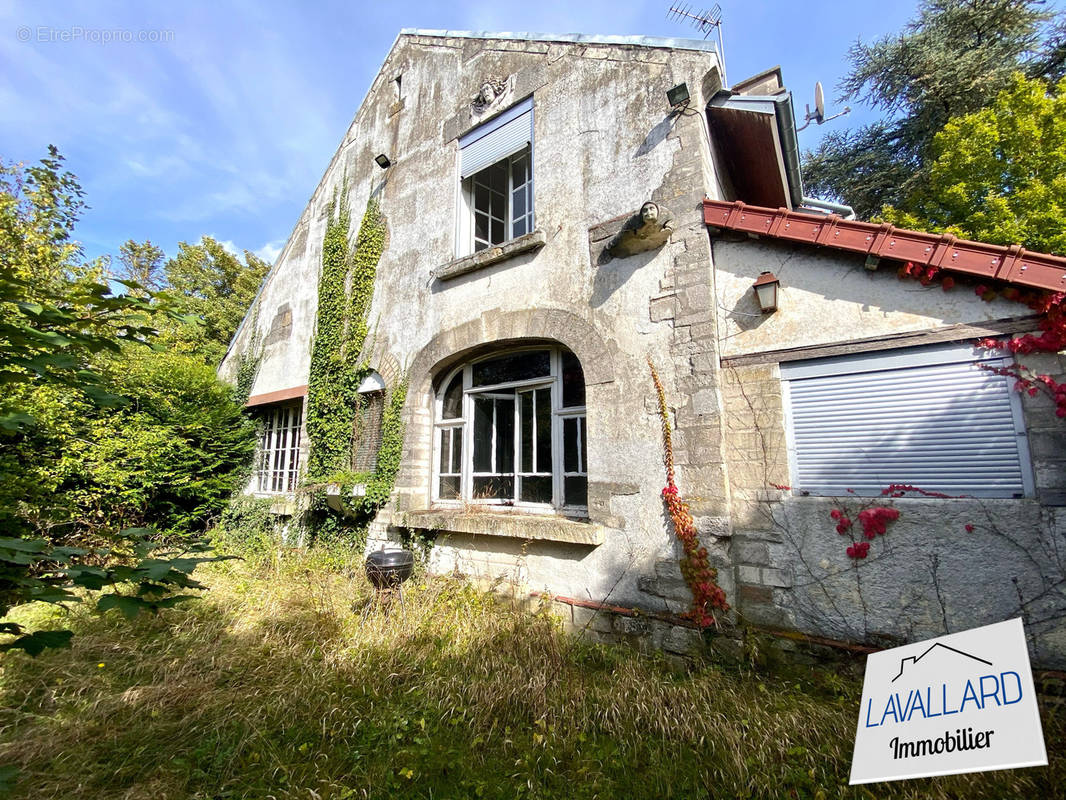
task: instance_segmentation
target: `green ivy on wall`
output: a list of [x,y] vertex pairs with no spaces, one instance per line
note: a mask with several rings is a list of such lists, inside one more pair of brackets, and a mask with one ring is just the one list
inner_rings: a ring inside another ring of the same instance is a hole
[[[357,389],[371,370],[363,358],[370,329],[368,323],[377,268],[387,240],[387,227],[376,199],[369,200],[353,248],[349,244],[350,219],[346,189],[334,198],[323,242],[323,259],[318,291],[318,309],[315,338],[312,344],[306,419],[310,447],[307,482],[310,486],[310,503],[303,519],[315,537],[345,542],[357,549],[365,539],[365,525],[389,499],[401,460],[404,430],[402,411],[406,399],[407,383],[405,377],[392,389],[382,416],[381,440],[374,472],[354,473],[351,469],[354,422],[364,400]],[[336,514],[326,506],[326,484],[338,484],[346,519]],[[354,496],[352,490],[358,484],[365,485],[365,494]]]
[[306,427],[310,443],[307,480],[319,483],[329,475],[350,469],[353,424],[361,401],[356,388],[371,370],[359,362],[368,334],[368,319],[377,267],[385,246],[387,228],[376,198],[368,202],[353,249],[349,247],[350,214],[348,210],[348,195],[346,187],[333,202],[323,241],[322,268],[319,281],[316,332],[311,351]]
[[251,329],[251,339],[248,345],[239,356],[237,365],[235,386],[233,392],[233,401],[243,406],[250,396],[262,359],[261,338],[258,331],[258,324],[260,309],[260,303],[257,298],[250,323]]

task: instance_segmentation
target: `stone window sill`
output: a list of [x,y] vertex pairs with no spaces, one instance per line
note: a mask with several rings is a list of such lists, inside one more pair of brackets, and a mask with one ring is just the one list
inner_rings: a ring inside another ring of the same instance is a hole
[[530,233],[464,257],[458,258],[433,270],[433,276],[439,280],[444,281],[496,264],[520,254],[538,249],[547,242],[544,232],[538,229]]
[[600,525],[552,516],[540,516],[531,514],[495,513],[488,511],[440,510],[423,510],[405,514],[405,523],[408,527],[448,532],[504,537],[526,540],[541,540],[593,546],[601,545],[604,540],[604,529]]

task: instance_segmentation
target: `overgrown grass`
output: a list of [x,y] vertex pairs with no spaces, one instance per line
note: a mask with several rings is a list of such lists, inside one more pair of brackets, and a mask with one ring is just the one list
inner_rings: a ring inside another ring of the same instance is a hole
[[847,788],[860,686],[836,675],[773,675],[708,668],[680,674],[662,659],[584,643],[564,635],[548,613],[530,614],[452,579],[416,581],[406,592],[406,608],[376,606],[362,576],[330,573],[297,560],[257,572],[234,562],[213,566],[202,578],[213,587],[200,601],[134,622],[77,608],[66,621],[76,632],[73,651],[52,652],[33,660],[16,653],[4,657],[0,679],[0,763],[15,763],[21,771],[14,795],[29,798],[429,798],[474,797],[632,798],[759,797],[1045,798],[1066,796],[1065,726],[1061,709],[1049,703],[1042,708],[1050,767]]

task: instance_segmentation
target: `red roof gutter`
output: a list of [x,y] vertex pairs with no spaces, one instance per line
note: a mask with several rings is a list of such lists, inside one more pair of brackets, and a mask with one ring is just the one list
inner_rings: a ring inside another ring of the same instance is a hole
[[1028,252],[1016,244],[1008,247],[958,239],[948,234],[938,235],[895,228],[891,225],[848,220],[832,214],[822,217],[788,210],[745,205],[742,201],[724,202],[704,199],[704,223],[715,228],[739,231],[793,242],[817,245],[902,262],[912,262],[979,277],[1010,282],[1019,285],[1054,291],[1066,291],[1066,258],[1042,253]]

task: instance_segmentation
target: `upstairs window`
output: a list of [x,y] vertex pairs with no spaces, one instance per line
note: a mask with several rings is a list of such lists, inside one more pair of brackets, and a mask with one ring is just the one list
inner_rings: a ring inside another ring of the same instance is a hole
[[257,457],[255,485],[259,494],[281,494],[293,492],[297,485],[299,469],[300,437],[302,422],[302,403],[268,406],[258,413],[262,424]]
[[538,348],[493,355],[468,364],[453,372],[444,382],[436,400],[436,454],[435,499],[538,509],[562,508],[583,514],[587,507],[587,434],[585,420],[585,389],[582,367],[574,354],[564,348]]
[[468,255],[532,232],[534,228],[532,158],[533,103],[530,97],[460,138],[461,213],[459,223],[459,256]]

